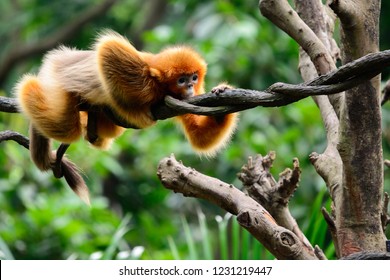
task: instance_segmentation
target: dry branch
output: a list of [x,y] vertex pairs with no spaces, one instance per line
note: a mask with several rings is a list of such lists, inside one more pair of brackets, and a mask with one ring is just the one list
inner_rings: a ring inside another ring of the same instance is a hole
[[236,216],[239,224],[246,229],[258,240],[278,259],[318,259],[313,249],[309,250],[293,232],[278,225],[271,215],[258,203],[250,197],[239,190],[232,185],[202,174],[191,168],[185,166],[172,156],[160,161],[158,168],[158,175],[163,185],[168,189],[181,193],[185,196],[200,198],[215,204]]
[[[340,93],[335,96],[315,96],[313,98],[320,110],[321,117],[325,128],[327,140],[327,146],[322,154],[314,153],[310,153],[310,160],[317,172],[324,179],[332,198],[334,204],[337,197],[337,193],[341,188],[341,174],[340,172],[342,164],[340,157],[337,150],[339,123],[340,108],[344,99],[344,93]],[[335,16],[322,3],[320,0],[309,1],[299,0],[294,0],[297,12],[305,23],[312,29],[316,37],[309,39],[314,42],[319,39],[322,42],[326,49],[326,56],[331,56],[334,61],[338,60],[340,51],[333,37]],[[299,68],[302,78],[306,81],[310,80],[318,75],[311,58],[314,55],[304,52],[301,47],[299,58]],[[325,74],[330,69],[334,69],[336,65],[330,64],[324,59],[318,59],[317,62],[320,65],[316,68],[323,72],[319,74]],[[316,52],[315,48],[312,48],[307,51]],[[342,66],[338,70],[342,73]],[[323,48],[320,52],[325,52]],[[292,26],[289,28],[296,28]]]
[[383,95],[382,96],[381,105],[383,106],[390,98],[390,80],[388,80],[385,86],[382,91]]
[[[260,12],[274,24],[293,38],[307,54],[314,65],[318,75],[326,74],[332,70],[336,69],[336,66],[331,55],[323,41],[317,36],[313,30],[318,30],[310,27],[305,22],[290,5],[288,1],[284,0],[279,1],[267,0],[260,0],[259,3]],[[337,115],[339,115],[340,108],[342,101],[342,95],[337,95],[333,98],[329,98]],[[316,1],[296,1],[297,6],[307,5],[306,9],[312,5]],[[316,20],[318,22],[322,17],[318,15],[317,7],[310,11],[308,15],[315,10]]]
[[265,208],[269,212],[279,225],[293,232],[300,240],[307,250],[312,251],[314,250],[312,246],[300,229],[296,221],[292,216],[288,207],[288,203],[299,184],[301,171],[299,165],[299,161],[296,159],[293,160],[293,169],[288,168],[278,175],[280,180],[276,181],[270,172],[273,163],[276,157],[275,152],[270,152],[265,156],[258,155],[254,157],[249,157],[247,164],[243,166],[240,173],[238,173],[238,177],[243,183],[244,188],[250,196]]
[[387,227],[390,223],[390,216],[388,212],[388,208],[390,200],[390,197],[388,193],[386,192],[385,192],[383,200],[382,211],[381,215],[381,219],[383,230],[383,232],[385,232]]

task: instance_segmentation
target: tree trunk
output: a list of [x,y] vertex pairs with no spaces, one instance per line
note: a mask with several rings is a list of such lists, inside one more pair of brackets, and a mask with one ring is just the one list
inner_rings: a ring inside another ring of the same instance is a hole
[[[385,237],[382,226],[381,217],[381,196],[383,192],[383,159],[381,133],[380,82],[380,76],[377,77],[347,91],[345,95],[345,101],[342,108],[340,118],[339,139],[338,150],[343,163],[342,174],[342,187],[340,203],[335,205],[337,238],[339,246],[340,258],[356,252],[365,251],[385,251]],[[341,22],[341,55],[344,64],[369,53],[378,52],[379,35],[380,0],[364,1],[366,0],[350,1],[344,0],[331,3],[331,7],[339,17]]]

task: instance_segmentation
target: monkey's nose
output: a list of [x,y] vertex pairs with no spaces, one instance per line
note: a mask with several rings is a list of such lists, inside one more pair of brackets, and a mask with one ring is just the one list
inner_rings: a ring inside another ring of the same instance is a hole
[[193,86],[191,85],[190,87],[189,85],[186,91],[186,96],[187,98],[193,96],[194,94]]

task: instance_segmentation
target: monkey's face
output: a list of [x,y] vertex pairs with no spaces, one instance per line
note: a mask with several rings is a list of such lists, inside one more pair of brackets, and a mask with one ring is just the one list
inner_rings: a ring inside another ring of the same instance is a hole
[[185,99],[191,97],[197,93],[198,88],[197,86],[199,82],[199,77],[198,73],[192,73],[194,74],[186,75],[182,75],[176,78],[175,82],[171,83],[170,90],[173,94],[178,95],[174,97],[176,97],[181,99]]

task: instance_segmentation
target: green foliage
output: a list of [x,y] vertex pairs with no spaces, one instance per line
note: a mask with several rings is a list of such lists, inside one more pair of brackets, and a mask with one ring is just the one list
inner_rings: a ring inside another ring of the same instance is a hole
[[[24,204],[26,208],[18,215],[12,213],[11,205],[3,201],[1,217],[2,225],[0,229],[0,234],[3,240],[8,246],[14,257],[18,259],[56,259],[77,258],[85,259],[96,250],[99,248],[105,248],[109,246],[111,237],[120,223],[120,221],[111,211],[107,210],[107,203],[102,199],[97,199],[90,210],[76,198],[64,192],[56,194],[40,194],[34,201],[34,203]],[[9,258],[10,254],[6,253],[5,257]],[[5,253],[8,251],[1,249]]]
[[[291,203],[291,210],[312,243],[320,245],[331,258],[333,249],[319,208],[324,204],[329,207],[322,180],[309,163],[308,156],[313,151],[322,152],[325,147],[325,132],[316,106],[309,98],[282,108],[257,108],[241,113],[239,127],[228,148],[214,158],[200,157],[194,153],[180,131],[171,120],[161,121],[154,127],[144,130],[129,130],[113,144],[108,152],[93,150],[84,140],[70,147],[68,155],[84,172],[86,181],[91,190],[92,207],[88,208],[70,191],[63,180],[54,179],[52,174],[39,172],[30,161],[28,151],[13,142],[0,143],[0,258],[33,259],[109,259],[194,259],[273,259],[270,254],[232,219],[210,204],[169,192],[162,187],[156,175],[156,167],[160,159],[173,153],[188,166],[240,187],[236,174],[249,156],[274,150],[278,156],[272,172],[277,173],[292,165],[292,159],[298,156],[303,173],[300,185]],[[153,1],[121,0],[105,15],[80,29],[66,44],[81,48],[90,48],[94,36],[101,28],[111,28],[127,36],[146,50],[155,52],[171,44],[189,44],[199,50],[208,62],[207,90],[222,81],[226,81],[238,87],[262,90],[277,81],[292,83],[299,83],[298,62],[298,48],[295,42],[260,15],[255,1],[224,1],[170,0],[162,16],[151,28],[144,30]],[[0,0],[1,19],[0,24],[0,64],[4,61],[10,50],[40,42],[56,33],[61,27],[101,1],[76,1],[22,0],[17,2]],[[37,72],[42,55],[36,55],[10,69],[6,81],[1,85],[1,95],[10,96],[13,87],[21,75],[28,72]],[[27,121],[20,115],[0,113],[0,131],[11,129],[27,135]],[[385,130],[384,152],[387,157],[390,151],[388,130],[390,118],[385,106],[383,121]],[[389,17],[384,16],[381,28],[385,31]],[[389,46],[389,38],[382,38],[383,46]],[[390,179],[387,170],[384,178]]]
[[[195,259],[208,260],[218,259],[225,260],[239,260],[262,259],[274,259],[273,255],[268,252],[260,243],[251,236],[249,232],[240,227],[238,223],[231,214],[227,214],[223,217],[218,215],[215,218],[214,223],[211,221],[207,221],[203,212],[198,211],[198,216],[199,228],[190,228],[187,220],[182,217],[182,227],[185,235],[186,245],[182,249],[183,252],[180,255],[179,247],[172,237],[168,237],[168,242],[174,259],[188,259],[197,260]],[[213,234],[215,226],[215,221],[217,225],[217,235]]]
[[[240,226],[233,215],[229,214],[222,216],[214,216],[217,223],[217,234],[211,234],[210,228],[215,227],[212,220],[207,221],[203,212],[198,211],[198,228],[192,229],[185,218],[182,218],[182,226],[185,237],[186,246],[182,247],[182,253],[179,252],[179,247],[171,236],[167,239],[174,259],[196,259],[209,260],[213,259],[234,260],[266,259],[270,260],[275,259],[273,255],[247,231]],[[308,217],[304,222],[302,228],[303,232],[313,246],[318,245],[324,252],[328,259],[335,259],[335,250],[324,219],[321,212],[321,207],[329,208],[331,202],[324,187],[315,198],[308,212]]]
[[309,213],[308,218],[305,222],[306,222],[302,227],[303,232],[313,246],[317,245],[323,250],[325,254],[328,259],[335,259],[335,249],[331,239],[330,234],[327,230],[327,225],[320,210],[324,207],[328,211],[330,211],[330,207],[331,201],[327,193],[326,188],[323,188],[318,194],[315,198],[308,212]]

